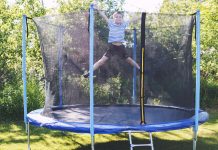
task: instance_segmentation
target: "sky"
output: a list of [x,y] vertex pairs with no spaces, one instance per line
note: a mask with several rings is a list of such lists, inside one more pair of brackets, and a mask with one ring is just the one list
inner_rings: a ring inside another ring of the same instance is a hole
[[[137,11],[141,10],[139,11],[152,12],[157,12],[159,9],[163,1],[164,0],[126,0],[124,7],[125,10],[128,11]],[[53,8],[57,6],[56,0],[41,0],[39,1],[43,1],[45,7],[48,8]],[[16,1],[14,0],[8,0],[9,4],[12,4]]]
[[157,12],[159,9],[163,1],[164,0],[126,0],[126,4],[124,5],[124,9],[127,11],[135,11],[139,10],[147,12]]

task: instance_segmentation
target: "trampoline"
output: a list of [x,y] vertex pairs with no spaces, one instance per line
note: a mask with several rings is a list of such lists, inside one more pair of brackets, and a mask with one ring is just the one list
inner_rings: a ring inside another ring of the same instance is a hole
[[[94,128],[95,134],[110,134],[123,132],[128,131],[136,131],[157,132],[187,128],[194,126],[194,110],[191,110],[177,107],[157,106],[145,105],[145,112],[146,124],[140,126],[140,110],[138,105],[129,106],[129,105],[117,105],[115,106],[94,106],[95,112],[94,119],[95,117],[95,123]],[[89,106],[70,106],[60,109],[55,109],[49,113],[49,117],[41,115],[43,113],[43,109],[40,109],[30,112],[27,116],[30,124],[55,130],[59,130],[80,133],[90,133],[90,113]],[[201,123],[205,122],[208,118],[208,114],[203,111],[199,111],[199,122]]]
[[[116,55],[110,58],[107,63],[102,66],[97,70],[93,70],[93,63],[98,61],[109,47],[108,40],[108,26],[101,16],[94,9],[92,4],[90,10],[65,14],[37,17],[32,19],[36,26],[38,33],[44,68],[44,75],[45,103],[43,108],[27,112],[27,95],[26,84],[27,80],[26,73],[26,40],[27,16],[23,15],[23,35],[22,46],[23,56],[22,60],[23,70],[24,98],[24,120],[27,126],[28,136],[28,149],[30,150],[30,137],[29,124],[54,130],[67,131],[78,133],[87,133],[91,135],[91,140],[92,150],[94,150],[94,134],[114,134],[124,132],[129,132],[130,149],[139,146],[149,146],[153,149],[152,133],[187,128],[192,127],[194,132],[193,149],[196,148],[198,125],[208,121],[208,113],[200,109],[200,52],[199,29],[199,12],[191,15],[171,14],[157,14],[138,12],[123,12],[124,18],[140,18],[136,21],[130,22],[125,35],[125,49],[130,57],[136,62],[140,64],[141,70],[139,71],[125,62]],[[133,144],[131,136],[132,132],[148,132],[150,136],[150,144]],[[194,85],[193,73],[192,46],[193,41],[196,43],[196,80]],[[84,78],[83,74],[89,70],[90,75],[89,78]],[[194,26],[196,29],[196,40],[192,34]]]

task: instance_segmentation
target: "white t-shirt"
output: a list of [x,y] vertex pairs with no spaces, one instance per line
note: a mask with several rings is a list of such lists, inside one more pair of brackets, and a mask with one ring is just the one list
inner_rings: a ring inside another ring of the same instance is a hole
[[109,19],[108,24],[109,32],[108,43],[117,42],[123,42],[121,43],[125,42],[125,30],[129,24],[129,22],[128,21],[124,21],[120,24],[119,25],[114,23],[114,20],[113,19]]

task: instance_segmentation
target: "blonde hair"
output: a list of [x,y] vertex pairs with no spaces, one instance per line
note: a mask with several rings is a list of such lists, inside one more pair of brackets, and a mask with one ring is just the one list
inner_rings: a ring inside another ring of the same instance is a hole
[[115,15],[120,14],[123,18],[123,13],[119,11],[115,11],[117,12],[114,12],[112,16],[113,16],[114,19],[115,17]]

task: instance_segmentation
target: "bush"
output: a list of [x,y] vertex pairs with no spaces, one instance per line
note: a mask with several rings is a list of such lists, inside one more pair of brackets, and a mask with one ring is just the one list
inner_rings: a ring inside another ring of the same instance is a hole
[[201,107],[204,108],[217,108],[218,104],[218,83],[216,82],[214,82],[210,80],[202,79],[201,82]]
[[19,86],[18,84],[6,84],[4,88],[2,92],[1,91],[0,108],[0,119],[7,120],[18,118],[21,118],[23,115],[23,105],[22,94],[22,90]]
[[[0,120],[18,120],[23,119],[23,84],[19,79],[18,81],[14,81],[14,82],[9,84],[5,84],[4,88],[3,89],[0,94]],[[42,87],[39,82],[35,79],[34,78],[29,80],[28,81],[27,87],[28,107],[28,112],[35,109],[39,108],[43,106],[44,96],[43,97]]]

